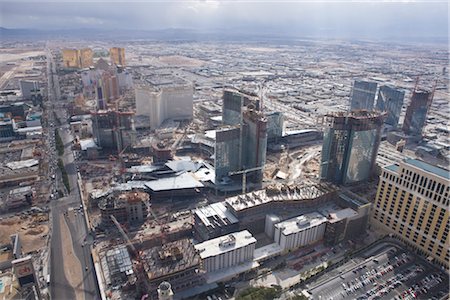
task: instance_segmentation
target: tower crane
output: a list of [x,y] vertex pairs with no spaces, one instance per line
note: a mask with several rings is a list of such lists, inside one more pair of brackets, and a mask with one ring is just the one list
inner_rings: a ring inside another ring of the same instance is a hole
[[229,176],[234,175],[242,174],[242,194],[245,194],[246,192],[246,181],[247,173],[255,171],[261,170],[265,167],[254,167],[256,168],[243,169],[245,170],[229,172],[228,174]]

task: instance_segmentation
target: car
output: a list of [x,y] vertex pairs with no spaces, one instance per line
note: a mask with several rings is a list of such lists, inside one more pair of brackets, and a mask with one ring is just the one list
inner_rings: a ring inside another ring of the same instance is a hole
[[89,269],[87,265],[85,268],[86,271],[89,271],[87,270]]

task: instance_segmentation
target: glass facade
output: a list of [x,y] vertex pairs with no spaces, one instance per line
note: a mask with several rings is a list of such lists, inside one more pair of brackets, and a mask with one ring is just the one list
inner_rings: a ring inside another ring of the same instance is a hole
[[349,145],[350,154],[346,172],[345,178],[343,183],[350,183],[362,181],[368,179],[370,176],[372,169],[374,157],[374,152],[377,141],[377,129],[372,129],[372,130],[352,132],[351,145]]
[[376,107],[378,111],[383,111],[387,112],[387,117],[385,121],[386,124],[396,127],[398,124],[401,111],[403,104],[405,92],[397,90],[388,86],[381,86],[378,94]]
[[353,85],[351,95],[351,99],[350,110],[360,110],[362,109],[367,110],[373,110],[374,103],[376,92],[377,87],[377,83],[364,81],[356,80]]

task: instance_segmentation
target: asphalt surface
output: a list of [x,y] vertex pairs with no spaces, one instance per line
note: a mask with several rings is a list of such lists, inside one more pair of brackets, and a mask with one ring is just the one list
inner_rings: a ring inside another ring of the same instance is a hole
[[[99,291],[89,244],[88,246],[85,241],[88,236],[88,231],[84,216],[80,213],[74,214],[73,217],[65,214],[72,207],[75,211],[80,208],[81,202],[80,193],[77,183],[77,172],[71,147],[72,143],[72,137],[67,129],[69,126],[63,111],[58,104],[59,98],[59,84],[57,75],[52,75],[52,87],[49,91],[49,99],[61,123],[59,127],[59,133],[64,144],[64,154],[62,158],[68,175],[70,187],[70,194],[65,197],[53,200],[50,205],[52,220],[51,253],[50,264],[50,293],[52,299],[75,299],[75,292],[81,289],[84,293],[84,300],[96,299],[100,299]],[[82,274],[83,278],[83,282],[77,286],[71,286],[68,281],[65,275],[64,266],[63,248],[71,245],[64,245],[62,241],[60,223],[62,218],[66,222],[71,235],[74,252],[80,263],[78,274]],[[54,122],[53,117],[53,110],[49,114],[49,121]],[[55,71],[54,63],[50,68]]]
[[[389,243],[383,243],[368,250],[360,257],[338,268],[338,272],[334,275],[323,280],[319,278],[316,282],[311,284],[308,290],[313,299],[393,299],[396,297],[402,297],[402,299],[431,299],[434,297],[440,298],[439,294],[445,293],[448,294],[448,280],[443,272],[419,258],[415,255],[398,246]],[[433,282],[427,279],[432,273],[442,278],[442,282],[437,281]],[[423,287],[427,289],[422,291]]]

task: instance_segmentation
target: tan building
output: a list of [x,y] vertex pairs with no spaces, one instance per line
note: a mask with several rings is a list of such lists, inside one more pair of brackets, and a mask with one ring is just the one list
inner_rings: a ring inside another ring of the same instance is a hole
[[396,235],[442,265],[449,266],[449,254],[450,248],[449,234],[450,172],[422,161],[414,159],[406,159],[398,165],[387,166],[383,168],[379,183],[372,216],[375,227]]
[[116,65],[126,66],[125,65],[125,50],[126,49],[122,48],[115,47],[110,49],[110,54],[111,62]]
[[80,68],[89,68],[87,67],[93,66],[93,51],[89,48],[85,48],[80,50],[79,49],[80,64]]
[[79,66],[79,59],[78,50],[76,49],[64,49],[62,50],[63,60],[63,64],[65,68],[78,68]]
[[85,48],[83,49],[63,49],[62,53],[63,55],[63,63],[64,67],[69,68],[87,68],[93,65],[93,51],[89,48]]

